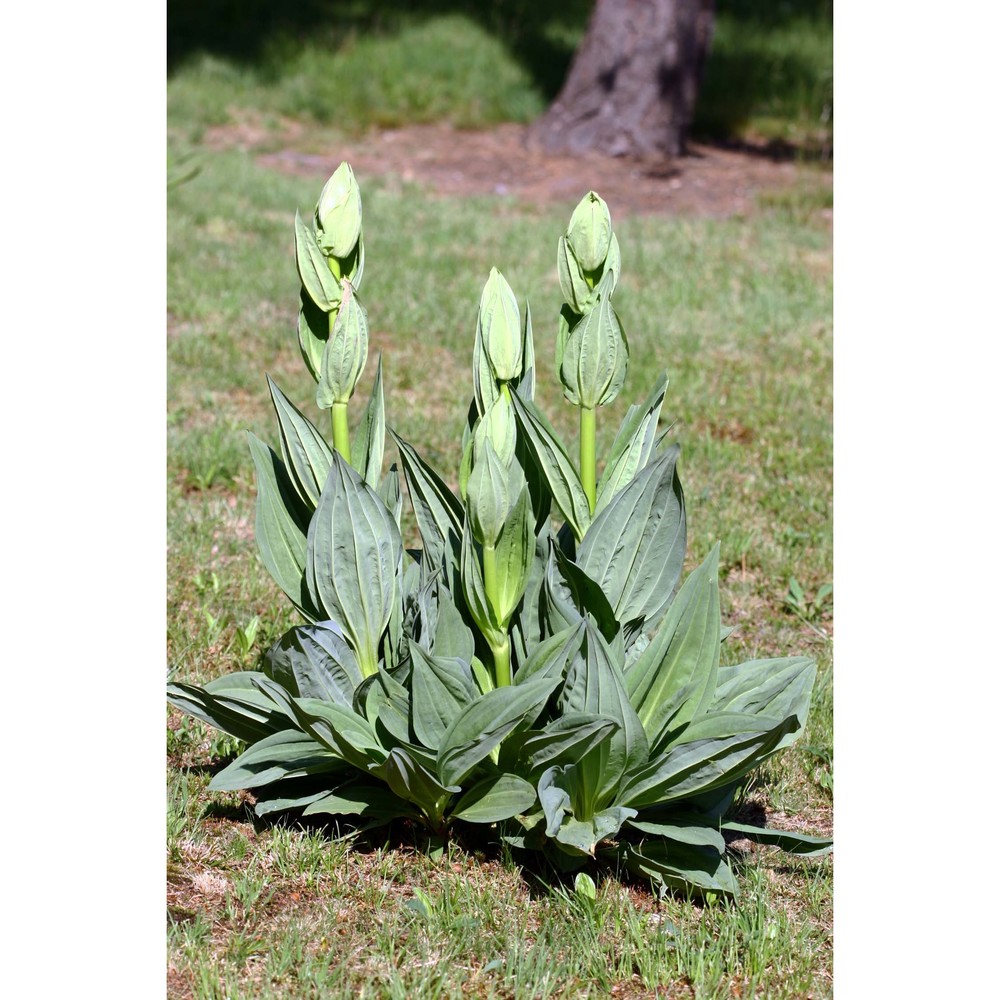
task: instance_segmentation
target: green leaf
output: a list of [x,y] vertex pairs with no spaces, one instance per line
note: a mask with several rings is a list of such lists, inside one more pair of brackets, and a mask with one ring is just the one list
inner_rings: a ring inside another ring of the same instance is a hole
[[518,495],[502,527],[496,547],[496,559],[498,597],[497,618],[506,626],[524,594],[534,549],[533,518],[531,511],[527,486],[525,484]]
[[530,725],[542,710],[546,702],[561,680],[542,675],[520,684],[495,689],[481,696],[464,709],[454,721],[442,741],[438,759],[438,776],[448,785],[461,784],[477,765],[490,754],[515,727],[522,723]]
[[321,409],[329,409],[336,403],[347,403],[352,396],[367,362],[369,336],[366,311],[349,283],[345,283],[345,291],[324,349],[316,393],[316,404]]
[[182,683],[167,684],[167,699],[170,704],[187,714],[219,730],[246,742],[252,743],[289,727],[289,718],[269,700],[263,700],[257,691],[235,686],[235,680],[228,677],[217,679],[215,692],[199,686]]
[[547,482],[554,501],[571,527],[577,539],[582,538],[590,525],[591,518],[589,504],[582,483],[574,465],[555,433],[533,402],[523,400],[515,393],[511,397],[516,418],[536,464]]
[[621,727],[613,718],[582,713],[570,713],[560,716],[540,731],[527,733],[520,748],[519,757],[526,763],[528,775],[533,777],[552,766],[578,762],[590,751],[605,741]]
[[264,656],[265,672],[294,696],[333,701],[348,709],[352,708],[355,691],[363,679],[355,654],[346,641],[337,623],[329,621],[294,628],[279,639]]
[[[720,653],[720,618],[718,584],[718,544],[707,558],[687,579],[670,607],[658,632],[625,675],[626,688],[652,746],[657,745],[667,722],[676,729],[707,708],[715,692]],[[690,693],[680,707],[674,703],[673,694],[685,689]]]
[[379,492],[382,481],[382,468],[384,456],[385,428],[384,398],[382,372],[382,358],[379,354],[375,377],[369,401],[353,440],[351,453],[352,461],[362,478],[373,489]]
[[418,806],[435,826],[441,823],[448,800],[462,790],[457,783],[444,785],[433,774],[417,761],[405,749],[393,748],[383,763],[370,768],[371,773],[385,781],[396,795]]
[[323,609],[325,618],[332,618],[342,627],[357,656],[363,675],[367,676],[377,669],[377,650],[381,636],[388,624],[396,596],[396,579],[402,562],[402,542],[394,519],[376,493],[361,480],[339,453],[334,453],[334,460],[318,506],[309,527],[306,558],[306,582],[311,600]]
[[463,506],[436,472],[424,462],[413,448],[390,429],[391,434],[400,454],[407,482],[408,490],[423,545],[421,565],[425,578],[436,570],[443,569],[445,582],[453,594],[461,593],[460,570],[464,513]]
[[710,847],[721,855],[725,849],[725,840],[716,827],[707,825],[704,818],[692,817],[685,822],[683,817],[672,815],[674,822],[666,823],[635,819],[628,820],[627,826],[641,833],[699,847]]
[[329,334],[329,315],[314,303],[307,290],[303,286],[300,291],[300,308],[297,325],[300,350],[305,363],[315,381],[319,380],[323,354]]
[[596,288],[597,302],[570,330],[563,344],[559,373],[566,398],[575,405],[591,409],[608,404],[616,398],[624,383],[629,355],[627,341],[616,312],[611,304],[611,292],[615,274],[608,272]]
[[[750,661],[734,666],[720,668],[716,692],[708,711],[712,713],[735,712],[780,719],[795,715],[803,729],[807,721],[816,673],[815,661],[804,656]],[[786,737],[778,748],[789,745],[798,737],[796,732]]]
[[730,868],[718,852],[711,848],[702,848],[672,841],[648,841],[639,846],[624,844],[619,847],[619,857],[629,871],[660,883],[666,887],[703,894],[710,891],[732,896],[738,895],[738,885]]
[[703,793],[731,782],[744,775],[770,754],[784,735],[798,727],[794,718],[782,722],[768,729],[759,729],[700,739],[674,746],[626,778],[618,801],[639,809],[653,806]]
[[542,609],[542,619],[550,633],[555,633],[589,616],[593,617],[606,641],[613,642],[620,631],[619,622],[603,590],[579,565],[566,556],[554,542],[550,547],[549,558],[544,581],[544,603]]
[[332,462],[332,453],[319,431],[284,395],[268,375],[267,380],[278,421],[282,454],[286,471],[303,503],[310,511],[315,510]]
[[676,467],[679,448],[675,445],[663,456],[641,472],[611,500],[594,519],[577,551],[577,564],[606,594],[617,619],[625,627],[627,635],[636,635],[640,627],[650,630],[661,620],[681,575],[686,545],[686,528],[683,495]]
[[410,641],[409,646],[411,661],[411,703],[413,731],[424,747],[435,750],[440,746],[449,727],[460,712],[476,699],[478,691],[469,666],[459,660],[431,655],[416,642]]
[[257,479],[256,521],[255,534],[262,561],[272,577],[300,612],[310,621],[325,617],[318,612],[305,585],[306,542],[310,513],[299,497],[284,465],[275,452],[254,435],[247,433]]
[[615,802],[618,788],[623,775],[643,766],[648,758],[648,742],[640,721],[628,698],[621,674],[606,643],[595,625],[588,618],[584,627],[582,654],[569,663],[565,682],[557,702],[560,713],[600,715],[614,720],[618,727],[609,740],[601,742],[580,761],[578,767],[580,785],[585,790],[579,805],[585,811],[576,818],[583,819]]
[[281,779],[331,772],[343,769],[344,763],[341,757],[328,751],[307,735],[295,730],[286,730],[260,740],[212,778],[208,788],[214,791],[248,789],[268,784]]
[[614,441],[602,475],[597,487],[595,517],[605,508],[615,495],[631,482],[640,471],[646,467],[653,452],[659,418],[668,382],[665,373],[660,375],[650,395],[642,406],[636,405],[630,406]]
[[384,760],[385,753],[366,719],[335,703],[308,698],[294,698],[279,685],[267,678],[262,677],[254,682],[260,690],[281,705],[302,731],[326,748],[338,754],[349,763],[366,772],[372,761]]
[[794,832],[769,829],[733,822],[724,822],[721,827],[725,832],[734,833],[758,843],[774,846],[794,855],[805,857],[815,857],[827,854],[834,847],[832,838],[812,836]]
[[318,797],[304,809],[303,815],[356,815],[382,822],[398,818],[418,818],[419,814],[383,784],[353,781]]
[[533,785],[521,777],[510,773],[491,776],[477,783],[462,795],[451,811],[451,817],[474,823],[494,823],[528,811],[535,804],[536,792]]
[[297,210],[295,221],[295,240],[296,262],[302,284],[311,299],[319,308],[328,313],[337,308],[341,300],[341,286],[332,273],[326,258],[321,251],[314,233],[303,221]]

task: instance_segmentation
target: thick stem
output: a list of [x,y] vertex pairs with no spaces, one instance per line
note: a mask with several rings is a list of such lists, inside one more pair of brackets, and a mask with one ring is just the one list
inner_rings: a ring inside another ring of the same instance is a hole
[[580,471],[582,483],[588,502],[591,515],[596,507],[596,410],[581,406],[580,411]]
[[[492,611],[496,614],[499,606],[499,588],[495,546],[483,545],[483,578],[487,601]],[[504,633],[502,643],[496,644],[489,639],[494,665],[494,682],[497,687],[510,686],[511,682],[510,665],[510,646],[509,637]]]
[[502,644],[495,647],[491,642],[491,649],[493,656],[495,681],[497,688],[511,686],[510,645],[509,637],[505,632]]
[[331,411],[334,447],[349,465],[351,461],[351,453],[347,409],[347,402],[334,402]]

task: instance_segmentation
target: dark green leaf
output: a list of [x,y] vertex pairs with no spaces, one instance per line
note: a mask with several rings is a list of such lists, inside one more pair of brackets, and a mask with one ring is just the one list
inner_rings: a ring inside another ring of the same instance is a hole
[[286,730],[260,740],[212,778],[208,788],[214,791],[256,788],[283,779],[342,770],[345,766],[341,757],[332,753],[298,730]]
[[474,823],[494,823],[525,812],[535,804],[536,794],[534,786],[519,776],[510,773],[491,776],[477,783],[462,795],[451,811],[451,817]]

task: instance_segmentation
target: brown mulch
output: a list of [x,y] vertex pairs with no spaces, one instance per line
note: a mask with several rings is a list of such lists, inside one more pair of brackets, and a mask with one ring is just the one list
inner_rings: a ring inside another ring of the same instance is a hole
[[503,196],[534,205],[564,202],[571,207],[588,189],[596,189],[619,215],[659,213],[720,218],[752,212],[759,194],[792,188],[806,180],[809,184],[832,185],[832,173],[770,155],[766,147],[734,150],[694,143],[685,157],[640,159],[589,154],[584,156],[554,156],[525,146],[525,125],[505,124],[486,131],[459,130],[445,123],[369,131],[361,137],[335,138],[326,132],[311,132],[297,123],[286,123],[278,136],[249,122],[215,128],[205,138],[213,148],[241,148],[257,152],[260,163],[285,173],[326,177],[345,159],[361,179],[376,175],[393,184],[414,183],[437,194],[449,196]]

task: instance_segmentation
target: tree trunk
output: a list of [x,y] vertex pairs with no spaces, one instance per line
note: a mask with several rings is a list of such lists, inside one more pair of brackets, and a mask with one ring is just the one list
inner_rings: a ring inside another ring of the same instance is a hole
[[584,38],[576,54],[560,94],[549,110],[529,127],[528,144],[548,151],[574,154],[597,150],[612,155],[682,154],[713,29],[715,0],[597,0]]

